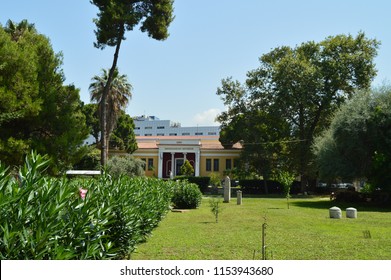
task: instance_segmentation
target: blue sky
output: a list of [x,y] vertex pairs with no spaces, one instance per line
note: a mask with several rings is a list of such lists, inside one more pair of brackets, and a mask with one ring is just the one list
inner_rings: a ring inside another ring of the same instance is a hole
[[[323,1],[297,0],[293,1],[283,0],[174,0],[175,18],[169,29],[170,37],[164,41],[156,41],[137,29],[126,34],[127,39],[122,45],[118,64],[120,73],[126,74],[133,87],[133,97],[126,111],[132,116],[145,114],[180,122],[182,126],[215,125],[214,119],[218,113],[224,110],[224,105],[216,93],[222,79],[230,76],[242,82],[246,79],[246,73],[260,65],[257,58],[277,47],[285,45],[293,47],[307,41],[319,42],[329,36],[340,34],[356,34],[362,30],[368,37],[382,41],[375,61],[379,73],[373,84],[378,85],[391,79],[391,18],[389,14],[391,10],[391,1],[333,0]],[[81,100],[89,104],[88,87],[93,76],[101,73],[101,69],[111,67],[114,48],[107,48],[102,51],[93,47],[95,39],[93,18],[96,17],[97,9],[87,0],[15,0],[2,2],[0,12],[0,24],[5,25],[8,19],[18,22],[25,19],[34,24],[39,32],[50,38],[53,47],[56,52],[62,52],[64,56],[63,67],[67,84],[73,84],[80,89]]]

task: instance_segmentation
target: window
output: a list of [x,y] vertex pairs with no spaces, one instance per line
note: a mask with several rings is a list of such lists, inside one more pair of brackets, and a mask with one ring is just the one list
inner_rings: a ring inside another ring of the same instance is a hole
[[157,126],[157,129],[165,129],[165,127],[163,126]]
[[164,133],[157,133],[157,136],[164,136]]
[[195,135],[203,135],[203,133],[201,132],[196,132]]
[[230,159],[226,159],[226,170],[231,170],[232,168],[232,160]]
[[140,130],[140,127],[135,127],[135,130]]
[[208,135],[217,135],[217,133],[215,132],[208,132]]
[[219,159],[214,159],[213,162],[214,160],[213,165],[213,171],[219,171]]
[[148,161],[148,169],[149,171],[153,170],[153,164],[154,166],[153,159],[154,158],[149,158]]
[[152,134],[144,134],[144,136],[152,136]]
[[189,132],[186,132],[182,133],[182,136],[189,136],[191,134]]
[[152,129],[152,126],[148,126],[143,129]]
[[206,159],[206,171],[212,171],[212,160],[210,159]]
[[177,133],[169,133],[169,136],[177,136]]

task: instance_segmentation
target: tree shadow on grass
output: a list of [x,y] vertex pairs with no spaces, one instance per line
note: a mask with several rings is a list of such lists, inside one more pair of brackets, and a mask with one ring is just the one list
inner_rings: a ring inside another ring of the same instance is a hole
[[359,211],[372,212],[391,212],[391,208],[389,207],[383,207],[369,203],[365,202],[359,203],[355,202],[355,203],[342,202],[334,200],[330,201],[331,200],[310,201],[307,201],[301,200],[303,201],[291,201],[290,204],[295,206],[308,208],[321,209],[328,209],[334,206],[338,207],[344,210],[347,208],[352,207],[358,209]]

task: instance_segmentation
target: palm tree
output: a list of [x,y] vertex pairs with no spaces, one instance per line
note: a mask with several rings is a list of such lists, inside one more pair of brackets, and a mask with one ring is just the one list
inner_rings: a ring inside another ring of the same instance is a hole
[[7,21],[5,28],[4,28],[6,32],[12,35],[12,39],[13,41],[17,41],[22,37],[25,32],[31,32],[29,31],[36,32],[35,25],[33,24],[29,24],[27,20],[25,19],[20,22],[21,23],[16,23],[10,20]]
[[[105,158],[107,158],[108,150],[108,140],[111,133],[114,129],[118,118],[121,112],[127,105],[132,96],[132,86],[128,81],[126,75],[120,75],[117,67],[114,72],[112,81],[109,88],[109,92],[106,101],[106,106],[102,106],[102,99],[106,84],[109,77],[109,70],[102,69],[102,76],[97,75],[92,78],[92,82],[89,87],[91,101],[96,101],[98,104],[101,126],[101,143],[102,153],[105,153]],[[105,110],[106,116],[106,123],[104,126],[102,118],[103,110]],[[102,166],[106,163],[102,162]]]

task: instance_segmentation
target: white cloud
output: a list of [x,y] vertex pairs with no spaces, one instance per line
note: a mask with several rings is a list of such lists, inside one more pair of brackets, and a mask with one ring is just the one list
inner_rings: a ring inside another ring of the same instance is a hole
[[193,117],[193,120],[197,125],[202,126],[215,126],[220,124],[215,120],[217,116],[217,115],[221,113],[220,109],[211,108],[211,109],[205,111],[197,114]]

